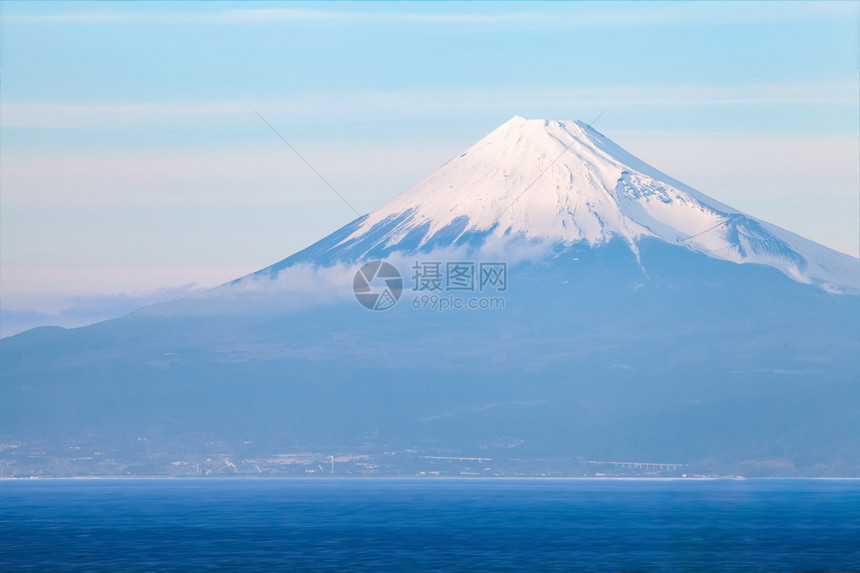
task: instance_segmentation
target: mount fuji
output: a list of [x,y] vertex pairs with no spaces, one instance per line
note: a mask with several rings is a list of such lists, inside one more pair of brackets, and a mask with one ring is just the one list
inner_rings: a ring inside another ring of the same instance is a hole
[[[531,120],[515,117],[406,191],[316,243],[268,267],[201,294],[139,310],[125,317],[78,329],[40,328],[0,341],[0,464],[6,475],[148,475],[340,473],[362,475],[779,475],[860,476],[860,262],[723,204],[650,167],[583,122]],[[356,302],[352,287],[385,288],[379,276],[358,267],[379,260],[387,262],[385,280],[404,279],[384,311],[371,311]],[[438,270],[465,265],[479,276],[458,289],[442,280],[429,290],[418,274],[427,265]],[[504,286],[480,283],[482,263],[505,269]]]
[[715,258],[740,263],[755,263],[774,267],[793,279],[837,293],[860,293],[860,266],[857,259],[829,249],[766,222],[759,221],[690,188],[637,159],[586,124],[579,122],[532,120],[514,117],[437,171],[366,216],[358,219],[324,240],[264,271],[273,273],[301,261],[359,260],[383,257],[397,251],[414,252],[467,244],[479,245],[487,241],[506,242],[516,238],[545,243],[603,245],[617,239],[626,243],[635,255],[640,241],[652,238]]

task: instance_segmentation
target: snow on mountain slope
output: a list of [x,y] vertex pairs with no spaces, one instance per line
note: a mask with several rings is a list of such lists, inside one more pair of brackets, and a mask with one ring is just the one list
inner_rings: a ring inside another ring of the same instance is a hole
[[639,240],[654,238],[716,258],[739,263],[756,263],[775,267],[793,279],[839,293],[860,291],[860,260],[834,251],[773,225],[752,218],[669,177],[631,155],[591,127],[579,121],[528,120],[516,116],[414,186],[401,193],[365,217],[356,220],[308,251],[333,257],[362,258],[379,256],[379,252],[406,251],[459,244],[468,239],[493,237],[503,241],[515,238],[566,244],[583,242],[596,246],[621,237],[636,254]]

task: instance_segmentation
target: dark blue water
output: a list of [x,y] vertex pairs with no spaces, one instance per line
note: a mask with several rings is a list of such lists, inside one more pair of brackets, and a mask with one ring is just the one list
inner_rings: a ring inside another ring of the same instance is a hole
[[576,571],[860,571],[860,482],[809,480],[621,481],[607,480],[215,480],[191,480],[0,481],[0,570],[194,570],[223,568],[340,571],[467,570]]

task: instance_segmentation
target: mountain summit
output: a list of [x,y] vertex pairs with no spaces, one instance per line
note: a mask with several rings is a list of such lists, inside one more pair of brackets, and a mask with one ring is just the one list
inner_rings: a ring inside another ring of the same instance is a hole
[[655,239],[724,261],[770,265],[797,281],[812,284],[834,293],[860,293],[860,261],[765,222],[760,221],[698,192],[641,161],[581,121],[527,120],[517,115],[414,186],[295,257],[287,259],[264,272],[276,271],[301,260],[357,260],[380,257],[395,251],[414,252],[488,241],[522,240],[563,245],[582,243],[596,247],[621,238],[638,257],[638,244],[644,239]]

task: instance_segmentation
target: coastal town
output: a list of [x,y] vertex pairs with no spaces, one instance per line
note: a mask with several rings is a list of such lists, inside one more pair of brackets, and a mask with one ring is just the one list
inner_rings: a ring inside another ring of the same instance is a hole
[[712,472],[684,464],[634,461],[608,461],[550,457],[538,460],[504,457],[445,455],[441,452],[410,448],[369,453],[354,453],[315,451],[278,452],[266,455],[238,455],[217,450],[218,443],[210,443],[211,452],[196,456],[172,456],[156,451],[141,453],[147,448],[146,439],[140,438],[135,451],[113,452],[90,449],[83,445],[68,445],[60,452],[45,445],[10,442],[0,443],[0,479],[52,478],[169,477],[181,478],[208,477],[453,477],[507,478],[540,477],[565,478],[723,478],[740,476]]

